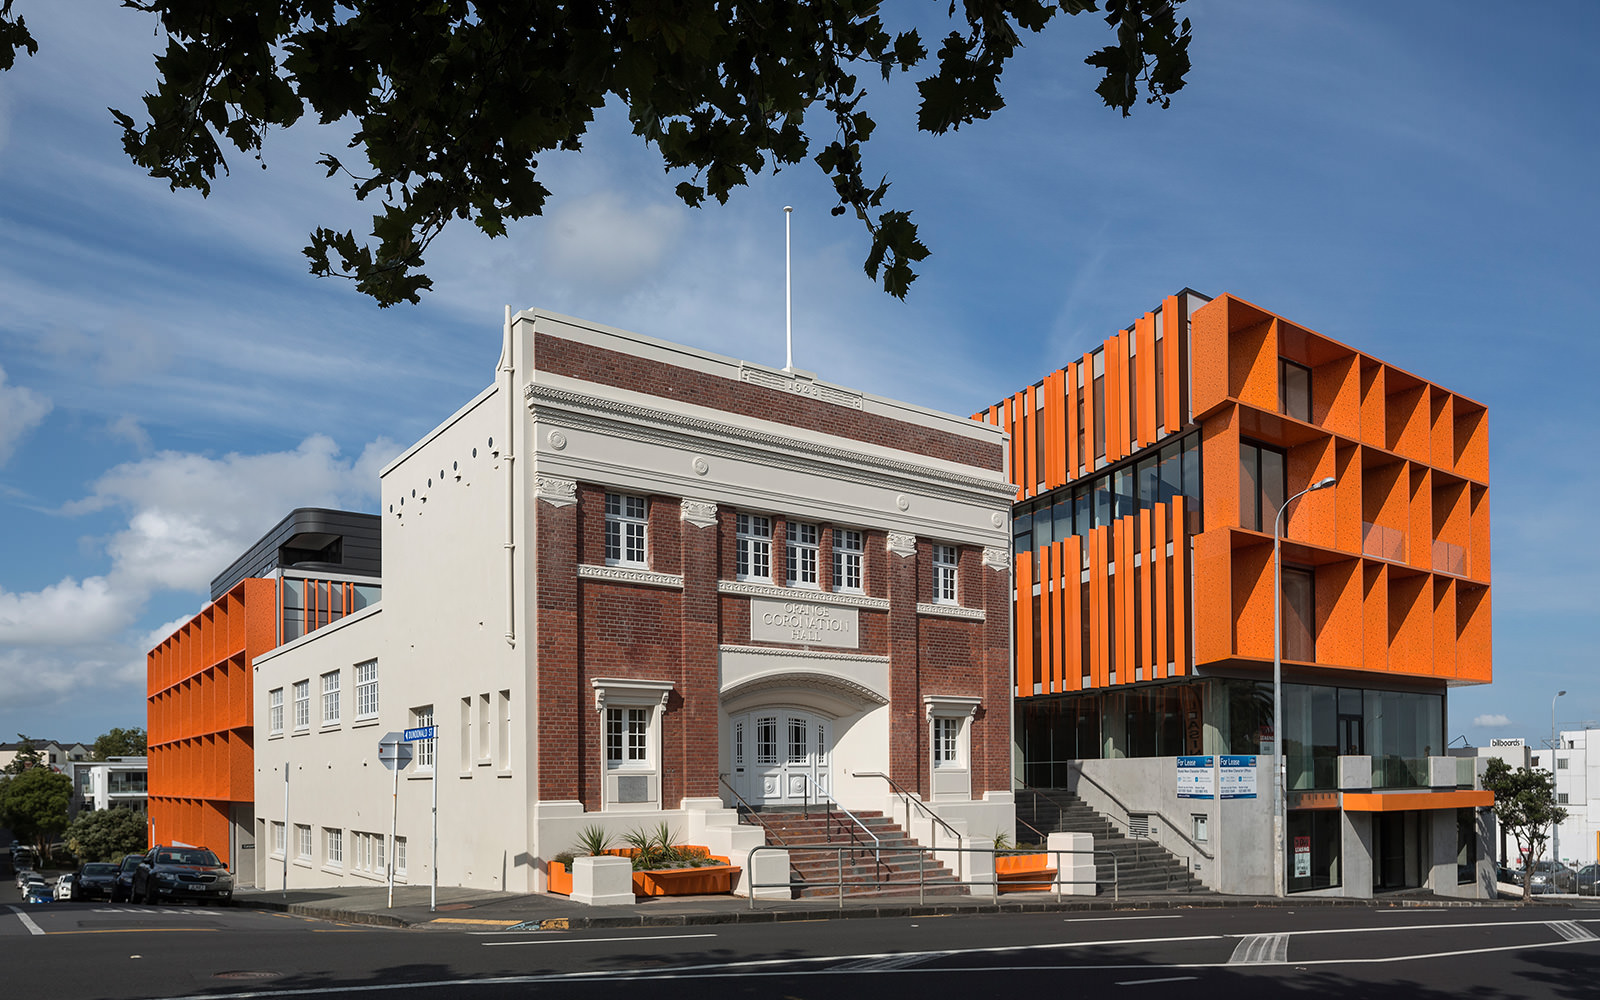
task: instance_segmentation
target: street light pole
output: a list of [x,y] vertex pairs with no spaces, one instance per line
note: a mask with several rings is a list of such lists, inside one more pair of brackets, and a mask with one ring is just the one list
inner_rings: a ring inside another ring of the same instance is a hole
[[1274,895],[1280,899],[1286,895],[1286,860],[1284,854],[1286,823],[1286,765],[1284,732],[1282,726],[1281,585],[1281,525],[1284,512],[1291,503],[1306,493],[1327,488],[1335,484],[1335,477],[1328,476],[1290,497],[1279,507],[1274,520],[1274,545],[1273,554],[1274,576],[1274,623],[1273,724],[1275,763],[1273,832],[1274,880]]
[[[1555,716],[1556,700],[1567,694],[1567,690],[1561,690],[1552,698],[1551,717],[1551,745],[1550,766],[1552,774],[1552,791],[1556,778],[1556,755],[1558,744]],[[1554,862],[1557,858],[1557,825],[1553,820],[1551,824],[1550,849],[1550,859]]]

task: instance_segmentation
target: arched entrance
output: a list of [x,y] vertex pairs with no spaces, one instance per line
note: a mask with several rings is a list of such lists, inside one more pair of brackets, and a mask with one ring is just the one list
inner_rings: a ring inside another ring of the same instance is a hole
[[730,717],[730,730],[734,787],[751,806],[813,803],[831,794],[831,720],[812,712],[791,707],[759,709]]

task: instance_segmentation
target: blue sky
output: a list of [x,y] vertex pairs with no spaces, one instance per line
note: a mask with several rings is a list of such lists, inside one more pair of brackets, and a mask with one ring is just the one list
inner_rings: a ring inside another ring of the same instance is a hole
[[853,221],[831,218],[828,182],[808,165],[760,180],[726,206],[690,211],[618,114],[603,113],[582,153],[544,158],[550,212],[491,242],[469,227],[447,233],[428,255],[436,289],[421,306],[379,310],[342,282],[309,278],[299,252],[313,226],[362,227],[370,214],[314,165],[317,153],[342,149],[344,132],[305,124],[268,138],[264,169],[242,155],[210,199],[170,192],[126,163],[107,106],[133,111],[154,78],[150,21],[107,0],[20,0],[42,50],[0,80],[0,734],[89,740],[112,726],[143,725],[143,652],[205,603],[209,579],[294,505],[376,506],[377,468],[491,380],[503,306],[546,308],[777,365],[783,362],[783,204],[793,204],[796,363],[832,381],[969,414],[1074,358],[1181,287],[1240,296],[1487,404],[1491,414],[1495,684],[1452,692],[1448,735],[1546,737],[1554,692],[1561,728],[1599,719],[1600,537],[1583,513],[1599,490],[1600,410],[1591,380],[1600,366],[1597,247],[1600,120],[1589,95],[1600,6],[1580,1],[1542,5],[1537,16],[1486,2],[1196,4],[1190,80],[1168,111],[1141,106],[1130,120],[1100,107],[1083,56],[1106,41],[1100,21],[1064,18],[1028,46],[1004,81],[1009,106],[993,120],[938,139],[914,133],[911,85],[868,84],[882,126],[869,147],[869,171],[890,174],[894,206],[912,209],[932,250],[907,303],[887,299],[860,272],[865,242]]

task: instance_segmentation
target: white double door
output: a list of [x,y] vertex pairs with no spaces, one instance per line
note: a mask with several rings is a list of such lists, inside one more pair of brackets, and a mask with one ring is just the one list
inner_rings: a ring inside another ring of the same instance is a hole
[[816,802],[831,793],[829,777],[831,753],[829,720],[811,713],[797,710],[767,709],[735,716],[730,719],[734,786],[751,805],[780,805]]

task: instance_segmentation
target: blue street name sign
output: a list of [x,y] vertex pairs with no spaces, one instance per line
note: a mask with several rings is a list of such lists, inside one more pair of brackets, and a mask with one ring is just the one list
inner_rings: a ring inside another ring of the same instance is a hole
[[427,726],[404,730],[403,735],[404,742],[412,742],[424,740],[430,740],[436,738],[436,726]]

